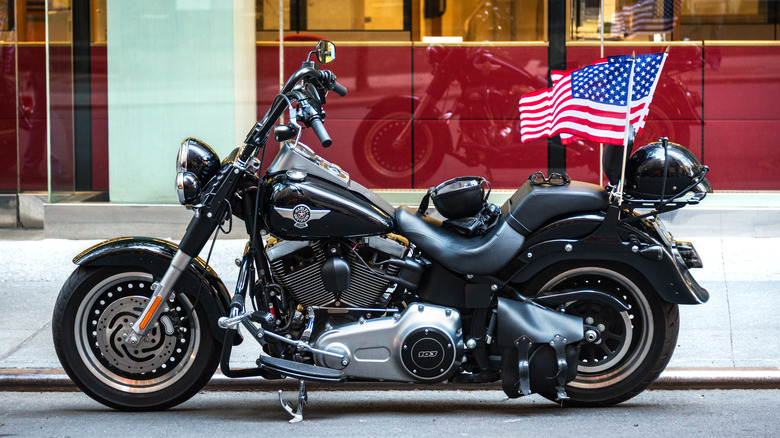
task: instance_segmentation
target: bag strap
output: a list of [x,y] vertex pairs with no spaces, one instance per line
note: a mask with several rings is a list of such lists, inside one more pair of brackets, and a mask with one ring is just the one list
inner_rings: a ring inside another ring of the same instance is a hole
[[421,216],[425,215],[429,206],[429,202],[432,195],[436,190],[436,187],[432,187],[428,189],[426,194],[422,199],[417,212],[417,216]]

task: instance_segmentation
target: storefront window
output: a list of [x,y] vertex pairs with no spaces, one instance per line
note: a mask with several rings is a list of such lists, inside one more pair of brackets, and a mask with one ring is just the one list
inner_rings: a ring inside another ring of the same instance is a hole
[[278,39],[278,34],[280,17],[279,12],[281,7],[286,40],[297,41],[322,37],[340,41],[409,41],[411,37],[411,0],[256,0],[258,41],[272,41]]
[[[335,40],[340,55],[331,68],[349,89],[349,97],[328,99],[328,128],[337,144],[323,153],[372,188],[423,188],[460,174],[478,172],[490,177],[497,188],[514,188],[518,174],[546,168],[549,162],[546,142],[523,144],[516,138],[517,99],[524,93],[547,86],[550,46],[561,48],[567,68],[577,68],[601,57],[600,40],[604,37],[604,56],[670,50],[642,142],[663,134],[687,146],[715,170],[711,178],[722,189],[780,189],[776,166],[758,166],[719,166],[731,144],[754,144],[744,159],[762,163],[776,148],[774,134],[780,127],[780,118],[772,99],[780,90],[780,81],[775,76],[780,60],[778,37],[780,2],[772,0],[368,0],[249,0],[245,8],[254,11],[254,41],[257,63],[248,74],[256,82],[258,115],[264,112],[286,75],[298,68],[317,38]],[[38,191],[109,190],[108,37],[108,0],[0,0],[0,154],[8,159],[0,163],[0,192]],[[574,178],[599,182],[597,144],[567,147],[566,167]],[[213,12],[228,3],[216,0],[160,0],[171,16],[203,9],[204,19],[214,21]],[[756,176],[748,180],[726,177],[725,170]],[[559,30],[551,30],[550,18],[564,20]],[[387,141],[400,148],[385,157]],[[279,50],[280,18],[285,49]],[[548,17],[556,5],[566,12]],[[747,138],[723,143],[738,133]],[[77,180],[86,171],[91,173],[83,184]],[[303,137],[315,147],[316,139]]]
[[[778,12],[778,2],[771,0],[736,0],[730,1],[712,0],[603,0],[604,16],[604,40],[656,41],[749,40],[777,40]],[[600,38],[600,14],[602,0],[571,0],[571,12],[572,22],[570,40],[591,40]]]

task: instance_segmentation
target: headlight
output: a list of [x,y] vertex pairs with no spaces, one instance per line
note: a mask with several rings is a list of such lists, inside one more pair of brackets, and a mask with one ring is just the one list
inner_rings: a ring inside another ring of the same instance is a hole
[[179,200],[182,205],[188,205],[194,203],[199,195],[202,186],[219,172],[220,162],[219,158],[212,148],[202,141],[192,138],[187,138],[182,143],[177,156],[176,165],[177,174],[176,181],[176,187]]
[[197,198],[201,190],[201,186],[199,181],[195,175],[190,172],[177,172],[176,183],[177,193],[179,201],[182,205],[191,205]]

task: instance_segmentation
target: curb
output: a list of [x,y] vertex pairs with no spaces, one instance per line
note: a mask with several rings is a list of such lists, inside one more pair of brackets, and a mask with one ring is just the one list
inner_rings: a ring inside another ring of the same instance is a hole
[[[648,389],[655,390],[683,390],[704,389],[713,390],[736,389],[780,389],[780,368],[671,368],[664,371]],[[24,369],[0,369],[0,391],[23,392],[70,392],[79,390],[62,369],[28,370]],[[336,384],[308,382],[307,386],[313,390],[331,390],[354,391],[379,390],[501,390],[501,383],[479,384],[452,384],[448,383],[428,385],[422,384],[382,382],[351,382]],[[297,379],[269,380],[258,377],[231,379],[217,372],[203,390],[212,391],[249,391],[274,392],[280,389],[297,391]]]

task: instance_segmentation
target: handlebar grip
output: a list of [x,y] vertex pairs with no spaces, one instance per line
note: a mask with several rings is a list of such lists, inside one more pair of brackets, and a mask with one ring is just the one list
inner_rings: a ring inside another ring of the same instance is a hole
[[314,131],[319,140],[323,147],[328,147],[333,143],[328,133],[325,128],[323,123],[319,117],[313,117],[310,122],[310,126]]
[[334,81],[332,85],[332,91],[333,91],[338,95],[342,97],[346,96],[347,92],[347,88],[338,83],[338,82]]

